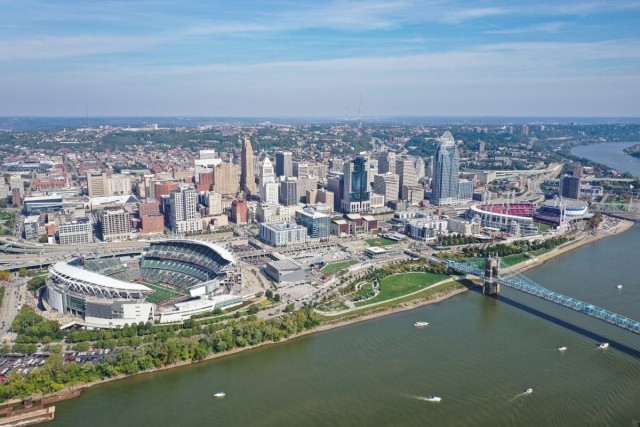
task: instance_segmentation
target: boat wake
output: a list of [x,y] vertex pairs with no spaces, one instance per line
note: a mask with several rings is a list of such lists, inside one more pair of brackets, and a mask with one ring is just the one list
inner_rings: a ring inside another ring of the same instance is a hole
[[509,403],[514,401],[519,400],[523,398],[532,394],[533,393],[533,389],[529,388],[523,392],[518,394],[508,401]]

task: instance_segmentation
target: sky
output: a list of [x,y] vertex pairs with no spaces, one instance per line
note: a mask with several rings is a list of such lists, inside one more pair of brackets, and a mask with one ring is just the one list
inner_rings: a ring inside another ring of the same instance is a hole
[[128,0],[124,1],[0,0],[0,116],[132,116],[293,117],[351,117],[398,116],[491,116],[640,117],[640,0],[617,0],[459,1],[455,0],[273,1],[208,1]]

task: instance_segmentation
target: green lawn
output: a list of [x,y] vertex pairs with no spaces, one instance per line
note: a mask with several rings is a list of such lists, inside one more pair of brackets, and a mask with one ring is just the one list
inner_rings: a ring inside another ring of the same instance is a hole
[[149,302],[156,303],[167,300],[176,296],[184,294],[168,287],[157,284],[153,284],[144,282],[144,285],[152,289],[153,291],[152,295],[147,296],[146,301]]
[[357,263],[357,261],[355,260],[345,260],[347,261],[342,261],[329,264],[322,268],[321,271],[324,274],[328,275],[332,275],[343,269],[344,269],[352,265]]
[[367,283],[361,286],[361,287],[356,294],[355,299],[360,299],[365,298],[372,293],[373,289],[373,285],[371,283]]
[[383,279],[380,284],[380,293],[374,298],[365,301],[354,303],[358,306],[361,306],[387,300],[405,295],[416,291],[448,278],[449,276],[430,273],[416,272],[410,272],[389,276]]
[[552,227],[546,224],[538,223],[536,223],[537,228],[539,232],[544,232],[549,230],[553,228]]
[[394,307],[407,301],[419,300],[423,299],[428,301],[438,295],[452,291],[459,288],[470,287],[471,281],[465,280],[460,281],[454,281],[448,282],[430,289],[425,289],[422,291],[413,295],[404,297],[397,300],[391,301],[371,307],[365,305],[362,307],[337,316],[325,316],[321,314],[316,314],[316,318],[323,323],[327,322],[331,323],[359,317],[362,315],[385,310],[389,308]]
[[397,244],[397,242],[393,240],[382,237],[381,238],[377,238],[367,239],[366,241],[369,246],[387,246]]
[[512,254],[514,255],[509,255],[502,258],[502,262],[508,266],[511,266],[517,264],[526,260],[529,259],[527,255],[523,254]]

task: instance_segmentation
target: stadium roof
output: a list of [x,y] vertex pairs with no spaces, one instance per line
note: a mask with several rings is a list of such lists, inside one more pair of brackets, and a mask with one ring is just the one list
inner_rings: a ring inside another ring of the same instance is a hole
[[[167,240],[167,242],[178,242],[185,243],[198,244],[203,245],[213,250],[219,254],[223,258],[227,261],[231,263],[235,263],[233,255],[229,251],[218,245],[208,242],[199,240],[179,239],[173,239],[171,240]],[[158,241],[154,243],[162,243],[162,241]]]
[[146,286],[140,284],[122,281],[87,270],[70,265],[65,262],[58,262],[54,264],[54,269],[58,272],[76,280],[91,283],[103,287],[121,290],[136,291],[151,291],[151,289]]

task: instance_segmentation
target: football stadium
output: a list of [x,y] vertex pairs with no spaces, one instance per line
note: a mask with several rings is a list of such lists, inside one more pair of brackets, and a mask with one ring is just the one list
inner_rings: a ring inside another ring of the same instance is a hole
[[167,240],[154,242],[141,255],[91,259],[81,256],[65,262],[59,262],[50,266],[46,286],[41,296],[52,309],[65,314],[71,314],[82,318],[85,326],[107,328],[148,321],[172,322],[184,320],[194,315],[242,303],[240,292],[242,285],[239,269],[231,253],[218,245],[194,240]]

